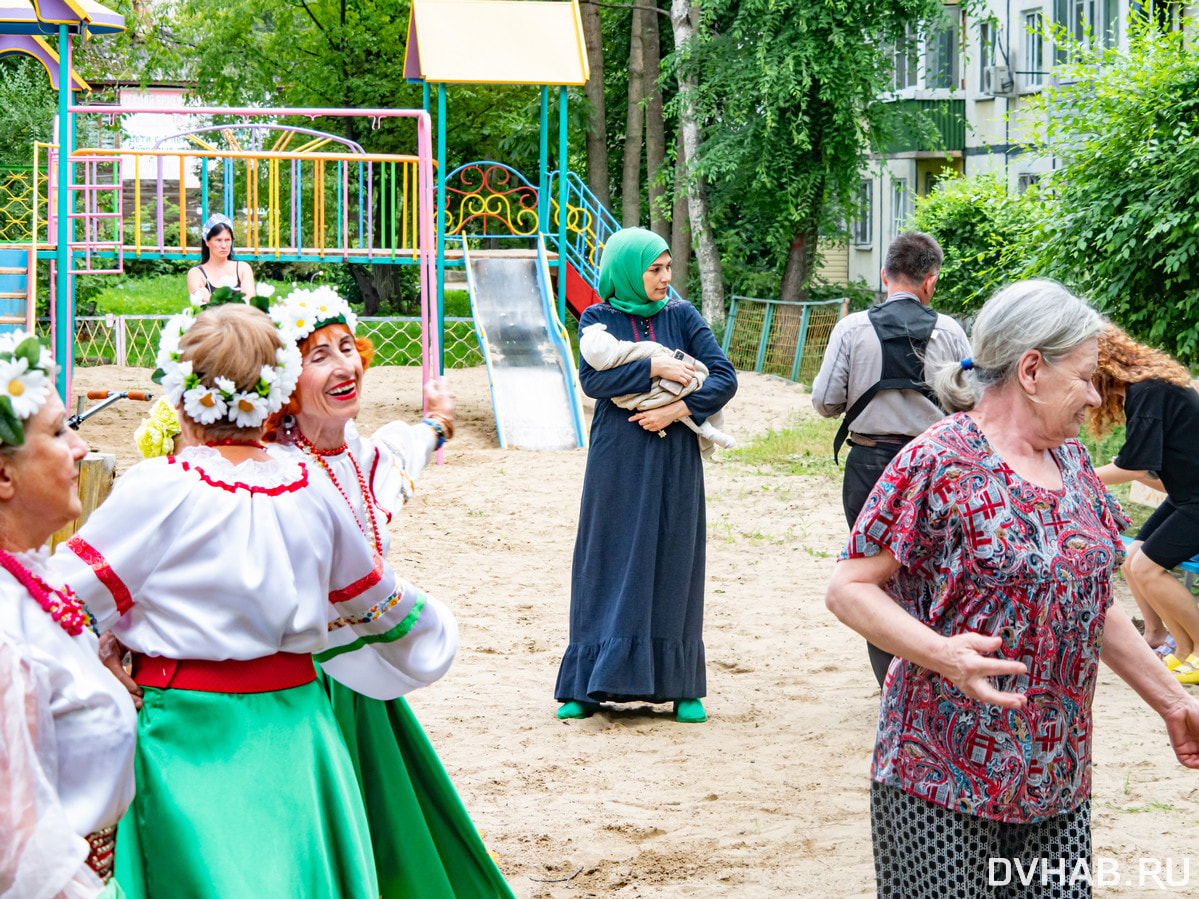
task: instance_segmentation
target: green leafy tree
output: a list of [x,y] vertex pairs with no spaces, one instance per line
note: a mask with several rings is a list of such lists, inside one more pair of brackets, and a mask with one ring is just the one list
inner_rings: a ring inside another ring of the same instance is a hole
[[1041,184],[1057,205],[1029,245],[1035,256],[1035,271],[1058,278],[1089,297],[1130,333],[1191,363],[1199,361],[1199,175],[1199,53],[1182,30],[1166,33],[1134,20],[1128,52],[1072,47],[1072,63],[1059,70],[1058,86],[1050,86],[1032,103],[1033,143],[1045,146],[1057,156],[1059,165]]
[[56,94],[42,65],[30,57],[17,55],[0,58],[0,166],[30,166],[33,159],[33,144],[37,141],[50,141],[53,121],[57,108]]
[[819,236],[844,233],[844,223],[854,218],[858,187],[870,153],[881,151],[899,123],[897,106],[878,99],[892,87],[894,48],[912,24],[928,26],[943,16],[941,0],[715,0],[704,6],[704,42],[697,49],[701,81],[700,102],[706,117],[705,137],[693,172],[709,180],[717,235],[740,232],[732,244],[756,248],[755,264],[781,273],[779,296],[786,301],[802,299],[816,269]]
[[1029,249],[1032,237],[1044,213],[1039,191],[1033,188],[1022,194],[1010,194],[1004,178],[992,174],[942,180],[930,194],[917,200],[912,227],[930,234],[938,240],[945,254],[933,304],[954,314],[973,313],[1000,287],[1023,276],[1030,264]]

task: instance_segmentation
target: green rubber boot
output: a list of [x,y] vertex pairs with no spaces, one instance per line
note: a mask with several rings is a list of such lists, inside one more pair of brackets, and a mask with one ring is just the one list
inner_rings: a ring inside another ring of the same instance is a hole
[[561,705],[557,713],[557,718],[561,720],[572,719],[582,719],[587,718],[594,714],[599,708],[599,703],[572,700]]
[[682,699],[675,701],[674,706],[677,721],[681,723],[703,723],[708,719],[702,703],[699,699]]

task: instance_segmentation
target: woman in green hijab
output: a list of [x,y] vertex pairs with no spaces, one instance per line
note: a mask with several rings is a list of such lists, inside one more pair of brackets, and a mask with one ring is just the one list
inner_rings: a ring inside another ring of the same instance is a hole
[[[654,356],[600,371],[580,359],[579,376],[584,393],[596,399],[573,563],[569,644],[561,664],[555,691],[561,719],[593,715],[602,702],[673,702],[678,721],[697,723],[707,719],[701,699],[707,693],[702,631],[706,528],[703,468],[696,434],[679,422],[688,415],[699,425],[728,402],[737,390],[736,374],[702,317],[689,303],[669,294],[671,263],[667,242],[652,232],[630,227],[610,237],[601,256],[599,290],[603,301],[584,310],[578,330],[600,323],[619,341],[654,341],[683,354]],[[611,398],[650,391],[659,379],[687,384],[696,376],[691,359],[702,361],[710,371],[703,384],[680,400],[643,412],[628,413]]]

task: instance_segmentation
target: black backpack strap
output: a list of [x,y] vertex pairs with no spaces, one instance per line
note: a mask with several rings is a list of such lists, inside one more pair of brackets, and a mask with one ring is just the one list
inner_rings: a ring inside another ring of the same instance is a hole
[[927,384],[906,378],[893,378],[878,381],[864,392],[846,413],[834,439],[834,461],[839,465],[839,451],[848,437],[850,425],[865,409],[878,392],[885,390],[917,390],[936,403],[935,396]]

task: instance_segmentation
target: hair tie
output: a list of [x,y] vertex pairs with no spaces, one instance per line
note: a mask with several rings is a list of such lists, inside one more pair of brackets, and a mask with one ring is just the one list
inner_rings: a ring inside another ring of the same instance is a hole
[[963,370],[968,371],[973,370],[973,362],[971,357],[967,357],[966,359],[960,360],[960,365]]

